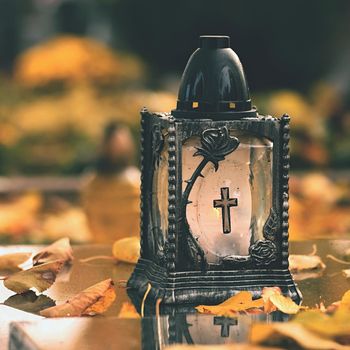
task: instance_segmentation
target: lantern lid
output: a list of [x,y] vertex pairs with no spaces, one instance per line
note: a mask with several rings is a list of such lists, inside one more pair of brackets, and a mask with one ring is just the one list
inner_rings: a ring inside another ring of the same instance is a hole
[[212,36],[206,35],[199,38],[199,47],[192,55],[187,64],[182,77],[178,95],[177,108],[171,112],[175,117],[197,119],[205,118],[218,119],[236,119],[249,116],[256,116],[257,112],[255,108],[252,108],[249,90],[241,62],[236,54],[230,47],[230,38],[227,36]]

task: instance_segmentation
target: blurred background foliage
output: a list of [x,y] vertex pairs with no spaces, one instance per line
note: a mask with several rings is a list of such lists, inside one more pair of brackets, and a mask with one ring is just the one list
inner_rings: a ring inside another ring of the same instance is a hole
[[[244,66],[254,101],[261,113],[277,116],[287,113],[292,116],[292,169],[303,173],[292,180],[292,212],[298,220],[298,225],[292,223],[292,234],[297,238],[305,225],[323,235],[334,233],[345,234],[350,230],[349,216],[350,116],[350,43],[348,36],[350,29],[350,2],[346,0],[331,1],[319,0],[284,2],[279,1],[191,0],[163,1],[157,0],[0,0],[0,176],[31,175],[80,175],[89,171],[94,165],[105,126],[112,121],[120,121],[129,125],[137,143],[140,109],[144,106],[157,111],[170,111],[175,106],[180,77],[189,56],[197,46],[200,34],[223,34],[231,36],[231,46],[238,54]],[[315,204],[324,217],[342,215],[332,227],[327,219],[310,223],[305,208]],[[37,209],[40,201],[28,194]],[[137,165],[137,157],[132,161]]]

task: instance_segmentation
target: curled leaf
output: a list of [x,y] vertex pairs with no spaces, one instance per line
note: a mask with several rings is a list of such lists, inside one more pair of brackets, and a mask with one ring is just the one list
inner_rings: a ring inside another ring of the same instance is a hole
[[8,298],[3,304],[26,312],[34,313],[38,313],[44,309],[55,305],[54,301],[46,295],[42,294],[38,296],[32,291],[28,291],[21,294],[16,294]]
[[319,256],[315,255],[290,255],[289,258],[289,267],[291,271],[292,272],[297,273],[301,271],[311,270],[318,269],[325,269],[325,265]]
[[61,260],[66,262],[70,262],[73,260],[73,256],[72,249],[70,245],[70,240],[66,237],[56,241],[47,247],[42,250],[37,254],[33,258],[33,266],[38,265],[52,261]]
[[282,293],[280,288],[278,287],[264,287],[262,293],[262,297],[264,301],[264,312],[269,313],[273,312],[277,310],[277,307],[270,301],[270,297],[275,294],[281,295]]
[[134,306],[134,305],[129,302],[124,302],[118,315],[119,318],[140,318],[140,316],[136,310]]
[[275,293],[270,296],[269,299],[272,304],[276,306],[276,308],[284,313],[289,314],[295,314],[300,310],[300,306],[293,301],[290,297],[286,297],[281,294],[279,294]]
[[18,266],[25,262],[31,257],[32,253],[28,253],[24,252],[22,253],[14,253],[2,255],[0,257],[0,271],[13,272],[19,271],[22,269]]
[[112,279],[108,279],[94,285],[75,295],[63,304],[48,308],[40,312],[40,315],[47,317],[64,317],[85,316],[83,315],[91,316],[105,312],[115,300],[116,296]]
[[42,292],[49,288],[55,281],[57,275],[63,266],[64,262],[59,260],[36,266],[27,270],[18,272],[5,278],[4,282],[4,286],[9,289],[15,292],[20,294],[31,289],[31,288],[35,288],[38,292]]
[[137,237],[128,237],[116,241],[113,245],[113,250],[112,248],[113,256],[119,261],[125,262],[129,263],[136,264],[139,258],[140,254],[140,239]]

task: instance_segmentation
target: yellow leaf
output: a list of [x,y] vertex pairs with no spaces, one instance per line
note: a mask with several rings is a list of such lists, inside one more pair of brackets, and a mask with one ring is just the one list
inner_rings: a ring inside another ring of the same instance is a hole
[[115,300],[116,296],[112,279],[107,279],[92,286],[77,294],[64,303],[41,311],[40,314],[45,317],[70,317],[87,315],[91,316],[97,314],[101,314],[107,310]]
[[70,245],[70,240],[66,237],[56,241],[47,247],[42,250],[37,254],[33,258],[33,266],[38,265],[52,261],[57,260],[61,260],[67,262],[73,261],[73,256],[72,249]]
[[252,326],[249,338],[250,338],[249,341],[254,344],[261,344],[265,342],[272,337],[275,332],[274,328],[270,324],[262,323],[256,323],[252,325]]
[[270,300],[272,304],[276,306],[278,310],[282,311],[283,313],[290,314],[295,314],[300,310],[300,306],[295,303],[290,297],[286,297],[280,294],[272,294],[269,299]]
[[247,291],[242,291],[220,304],[212,306],[210,305],[200,305],[195,308],[201,313],[207,313],[219,315],[229,315],[238,312],[248,310],[254,308],[260,308],[264,306],[264,299],[260,298],[256,300],[252,300],[252,294]]
[[137,237],[128,237],[116,241],[113,245],[113,250],[112,248],[113,256],[119,261],[125,262],[129,263],[136,264],[139,258],[140,254],[140,239]]
[[4,286],[9,289],[17,293],[22,293],[31,289],[31,288],[35,288],[37,291],[42,292],[49,288],[55,281],[58,273],[61,269],[64,263],[64,262],[59,260],[36,266],[27,270],[18,272],[12,275],[7,277],[4,281]]
[[349,306],[350,308],[350,290],[348,290],[343,296],[340,302],[340,305],[347,306]]
[[121,309],[118,316],[120,318],[140,318],[140,316],[136,310],[133,304],[132,304],[128,302],[124,302],[122,305]]
[[337,350],[349,350],[350,347],[341,345],[332,340],[320,336],[307,329],[302,325],[295,322],[288,322],[286,323],[275,323],[262,326],[259,324],[253,324],[250,338],[252,343],[261,344],[269,344],[272,340],[275,344],[276,339],[292,339],[304,349]]
[[278,287],[264,287],[262,293],[262,297],[264,301],[264,312],[269,313],[273,312],[277,310],[277,307],[270,301],[270,297],[275,294],[281,295],[281,289]]
[[32,254],[31,253],[27,253],[23,252],[25,253],[15,253],[7,254],[0,256],[0,269],[1,271],[12,272],[20,271],[19,265],[23,264],[26,261],[30,258]]
[[321,335],[329,338],[339,336],[346,335],[350,334],[350,313],[347,311],[343,313],[340,309],[332,316],[327,315],[318,310],[312,310],[299,313],[292,321],[301,324],[306,328]]

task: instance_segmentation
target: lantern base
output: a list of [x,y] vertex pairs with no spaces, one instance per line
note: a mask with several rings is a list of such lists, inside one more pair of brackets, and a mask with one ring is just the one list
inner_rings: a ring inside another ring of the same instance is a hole
[[250,291],[253,295],[254,299],[260,297],[264,287],[279,287],[284,295],[291,297],[296,303],[300,304],[302,297],[300,292],[294,282],[288,269],[253,269],[245,270],[197,271],[173,272],[167,274],[166,269],[147,259],[140,258],[128,282],[128,287],[142,299],[150,282],[151,288],[149,293],[147,299],[161,299],[163,304],[217,304],[223,301],[241,291]]

